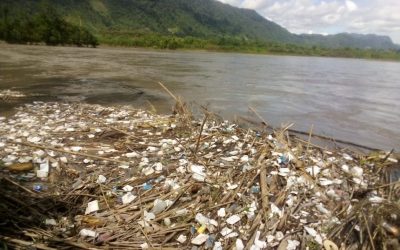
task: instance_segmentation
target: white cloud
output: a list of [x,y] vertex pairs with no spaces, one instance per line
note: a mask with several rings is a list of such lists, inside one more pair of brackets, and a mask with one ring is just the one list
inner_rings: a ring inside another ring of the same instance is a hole
[[358,7],[354,2],[350,0],[347,0],[345,1],[347,9],[351,12],[357,10],[358,8]]
[[300,0],[218,0],[238,7],[247,8],[256,10],[262,15],[295,33],[307,33],[311,30],[315,33],[336,33],[343,32],[368,33],[372,33],[391,36],[395,42],[400,43],[400,0]]

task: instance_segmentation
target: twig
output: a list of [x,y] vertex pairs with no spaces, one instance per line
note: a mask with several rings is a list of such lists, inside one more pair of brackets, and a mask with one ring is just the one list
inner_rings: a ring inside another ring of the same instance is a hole
[[194,153],[196,156],[200,143],[201,137],[204,127],[205,124],[207,120],[208,116],[207,112],[204,117],[203,122],[202,122],[199,134],[197,141],[196,146]]
[[[312,134],[314,125],[312,123],[310,130],[308,139],[307,144],[305,155],[305,159],[308,155],[309,147],[310,146]],[[316,177],[315,174],[314,167],[311,167],[312,172],[312,176],[315,177]]]
[[249,106],[249,109],[262,121],[264,126],[268,128],[271,128],[266,121],[253,107]]
[[30,190],[25,187],[24,187],[10,179],[6,177],[2,177],[5,178],[3,179],[17,186],[27,192],[36,196],[37,194],[31,190]]
[[110,212],[111,211],[112,211],[114,216],[118,222],[121,222],[121,220],[119,216],[118,217],[115,211],[116,210],[112,210],[104,194],[103,188],[102,188],[101,184],[99,184],[101,193],[104,200]]
[[382,160],[383,163],[387,160],[394,151],[394,149],[392,149]]
[[[142,204],[140,191],[138,189],[138,193],[137,191],[139,197],[140,209],[141,214],[143,222],[144,227],[145,227],[147,222],[146,222],[144,213],[143,206]],[[139,224],[139,228],[140,230],[143,234],[146,239],[148,244],[150,245],[152,249],[154,249],[154,245],[153,247],[152,243],[148,237],[148,236],[145,231],[144,231],[140,225]]]
[[30,242],[24,240],[11,238],[6,236],[1,236],[0,234],[0,239],[1,239],[5,241],[20,245],[21,245],[27,248],[35,248],[43,250],[56,250],[56,248],[54,248],[48,247],[43,244]]
[[179,103],[180,102],[178,98],[162,83],[160,82],[157,83],[172,97],[175,101]]
[[367,219],[364,213],[365,212],[361,212],[365,222],[367,229],[367,233],[368,231],[369,238],[371,245],[372,249],[375,250],[375,246],[373,240],[370,230]]
[[267,184],[267,176],[266,165],[263,161],[266,155],[266,154],[264,151],[258,159],[257,168],[261,168],[260,175],[260,181],[261,193],[263,212],[267,215],[269,208],[269,197],[268,199],[269,192]]
[[308,139],[307,143],[306,154],[307,156],[308,152],[311,141],[313,130],[314,125],[312,123],[310,130]]

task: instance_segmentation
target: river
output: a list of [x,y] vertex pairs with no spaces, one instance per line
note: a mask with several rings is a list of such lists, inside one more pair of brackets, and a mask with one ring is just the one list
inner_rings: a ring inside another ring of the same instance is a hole
[[394,148],[400,149],[400,63],[394,62],[333,58],[259,55],[184,51],[162,51],[126,48],[100,48],[96,49],[64,47],[26,46],[0,44],[0,89],[11,89],[20,91],[31,96],[16,102],[1,102],[0,113],[6,113],[23,102],[29,102],[35,100],[69,100],[105,104],[129,104],[140,107],[148,107],[150,102],[160,112],[169,112],[173,100],[157,85],[158,80],[166,84],[171,91],[181,96],[195,108],[202,104],[229,120],[236,115],[258,120],[249,110],[249,106],[254,107],[265,120],[272,125],[278,127],[284,124],[294,123],[294,130],[309,131],[312,125],[314,133],[386,150]]

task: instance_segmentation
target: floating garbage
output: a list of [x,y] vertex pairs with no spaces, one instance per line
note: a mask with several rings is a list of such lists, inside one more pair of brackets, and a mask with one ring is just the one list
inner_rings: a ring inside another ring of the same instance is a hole
[[181,234],[180,236],[179,234],[179,237],[177,239],[178,242],[182,243],[182,244],[186,242],[187,238],[187,236]]
[[98,235],[99,234],[95,232],[95,231],[87,229],[83,229],[80,231],[80,235],[84,237],[89,237],[96,238]]
[[143,186],[143,190],[148,191],[152,189],[153,187],[151,184],[147,183],[146,182]]
[[121,197],[122,203],[125,204],[123,205],[128,204],[135,200],[137,196],[134,195],[130,192],[129,192],[125,194]]
[[[187,113],[178,112],[174,115],[157,115],[130,107],[106,107],[98,105],[38,102],[18,108],[14,116],[0,119],[0,197],[2,204],[0,211],[6,218],[1,226],[8,238],[0,237],[0,241],[9,244],[9,248],[44,247],[99,249],[150,249],[154,248],[179,249],[253,249],[294,250],[303,247],[313,249],[337,250],[339,246],[345,248],[391,249],[392,244],[397,244],[400,230],[400,186],[397,182],[398,161],[392,152],[373,152],[365,155],[346,149],[327,150],[307,143],[282,131],[258,132],[209,117],[204,122],[196,120]],[[364,243],[360,244],[361,235]]]
[[85,214],[89,214],[93,212],[95,212],[99,210],[99,204],[97,200],[96,200],[89,202],[87,205],[87,207],[85,211]]
[[235,224],[240,221],[241,217],[240,219],[240,216],[236,215],[233,215],[229,217],[226,221],[227,223],[231,225]]
[[103,175],[99,175],[97,181],[98,184],[102,184],[106,182],[107,178],[104,176]]
[[205,234],[201,234],[197,235],[194,239],[192,239],[191,243],[194,245],[201,245],[205,243],[209,237],[209,235]]
[[34,184],[33,186],[33,190],[37,192],[39,192],[43,190],[43,186],[40,184]]
[[30,171],[34,169],[34,165],[30,162],[26,163],[15,163],[9,166],[8,169],[10,171],[15,172],[19,172]]
[[191,167],[190,168],[193,174],[192,177],[193,179],[200,182],[204,182],[205,180],[206,174],[204,172],[205,169],[204,166],[196,165],[191,165]]

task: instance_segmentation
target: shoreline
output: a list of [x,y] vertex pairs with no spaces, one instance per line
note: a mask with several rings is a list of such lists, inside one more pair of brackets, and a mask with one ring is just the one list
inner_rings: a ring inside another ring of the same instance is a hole
[[183,52],[194,52],[223,53],[252,55],[269,56],[284,56],[305,57],[328,58],[352,59],[373,61],[392,62],[400,62],[400,58],[396,59],[384,58],[374,58],[350,56],[319,55],[307,54],[296,53],[274,52],[257,52],[246,50],[225,49],[221,48],[212,49],[198,48],[180,48],[174,49],[149,47],[127,46],[120,45],[102,44],[98,45],[96,48],[92,48],[83,46],[81,47],[77,46],[59,45],[54,46],[42,44],[11,44],[0,40],[0,45],[26,46],[55,47],[66,47],[88,49],[94,49],[99,48],[110,49],[114,48],[119,49],[130,49],[145,50],[161,52],[165,51],[172,52],[176,51]]
[[[385,174],[392,175],[389,169],[398,170],[398,159],[386,152],[376,152],[366,155],[356,154],[345,149],[329,150],[314,147],[310,143],[296,141],[283,130],[267,133],[241,128],[233,123],[217,120],[208,112],[203,119],[194,119],[185,105],[178,100],[174,115],[158,115],[126,106],[108,107],[98,105],[36,102],[20,108],[14,116],[0,119],[0,151],[0,183],[3,191],[0,195],[5,206],[0,208],[1,212],[7,215],[6,225],[0,234],[0,241],[14,247],[29,244],[47,246],[77,246],[81,247],[143,249],[154,247],[168,247],[172,249],[188,248],[192,246],[224,249],[230,246],[281,249],[297,249],[302,245],[307,247],[348,246],[388,246],[395,242],[400,225],[399,193],[390,191],[397,186],[399,174],[385,180]],[[358,236],[361,231],[365,236],[372,232],[376,237],[359,242]],[[24,211],[14,208],[22,205],[26,207]],[[27,219],[29,214],[35,214],[35,218]],[[358,230],[350,225],[359,225]]]

